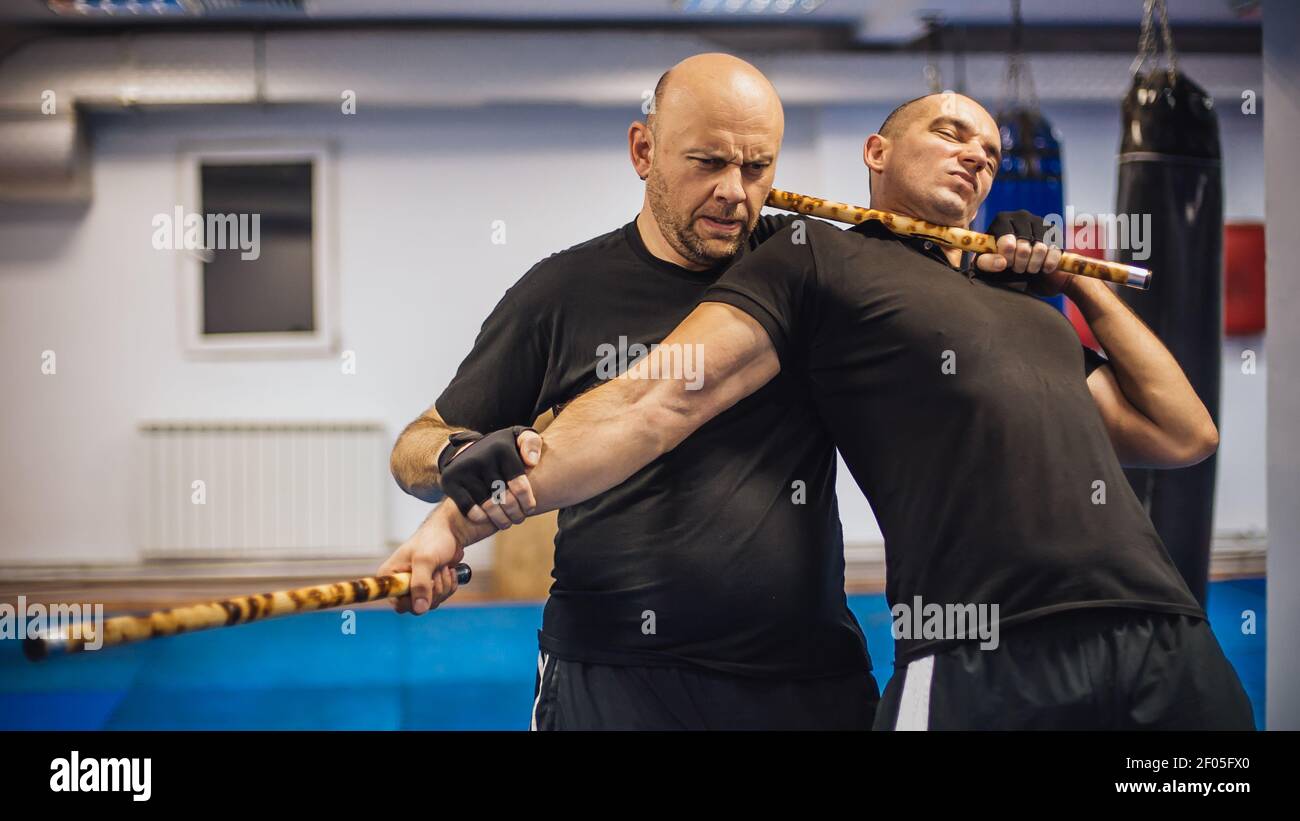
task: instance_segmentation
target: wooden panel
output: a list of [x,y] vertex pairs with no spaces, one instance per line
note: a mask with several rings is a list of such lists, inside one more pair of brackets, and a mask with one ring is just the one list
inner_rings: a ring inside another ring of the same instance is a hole
[[493,594],[499,598],[532,600],[545,599],[549,592],[554,555],[554,538],[558,528],[558,512],[552,511],[529,519],[497,534],[494,539],[492,571]]

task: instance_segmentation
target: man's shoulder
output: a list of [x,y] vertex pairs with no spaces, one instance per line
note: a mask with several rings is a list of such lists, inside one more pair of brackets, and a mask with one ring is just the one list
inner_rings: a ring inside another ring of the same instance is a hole
[[754,264],[760,264],[765,260],[781,259],[788,261],[812,261],[810,254],[813,245],[830,246],[845,242],[847,232],[835,224],[804,215],[780,215],[780,227],[769,234],[759,246],[744,257],[741,262],[751,259],[756,260]]
[[564,298],[566,289],[579,284],[589,277],[602,275],[608,271],[610,263],[620,258],[634,258],[624,236],[624,227],[606,233],[553,253],[534,264],[515,284],[511,290],[533,297],[549,294],[557,298]]
[[592,254],[606,254],[613,250],[623,251],[627,249],[625,233],[627,226],[621,226],[610,231],[554,253],[544,261],[557,260],[563,260],[567,258],[580,258]]
[[537,272],[556,273],[582,270],[585,263],[597,258],[608,259],[611,253],[630,253],[624,233],[626,227],[620,227],[606,233],[553,253],[536,263],[530,273]]
[[808,231],[842,233],[841,228],[834,223],[823,220],[819,218],[797,213],[767,214],[760,218],[760,223],[769,229],[766,235],[773,236],[784,231]]
[[855,225],[844,227],[818,221],[811,221],[808,227],[809,244],[813,249],[814,258],[819,263],[852,258],[873,260],[889,253],[898,243],[898,237],[878,221],[869,220]]

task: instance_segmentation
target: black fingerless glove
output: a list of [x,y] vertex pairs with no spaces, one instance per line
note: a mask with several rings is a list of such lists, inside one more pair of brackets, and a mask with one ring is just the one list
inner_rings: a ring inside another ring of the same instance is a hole
[[[1042,218],[1026,210],[998,212],[989,226],[986,233],[996,238],[1009,234],[1013,235],[1019,240],[1023,239],[1032,244],[1045,241],[1046,225]],[[1023,273],[1017,273],[1009,266],[1001,272],[979,272],[978,277],[1001,282],[1028,282],[1034,275]]]
[[1032,244],[1045,241],[1046,225],[1042,218],[1026,210],[998,212],[986,232],[996,238],[1012,233],[1018,239],[1028,240]]
[[[462,514],[466,515],[476,505],[482,504],[492,497],[494,483],[499,481],[504,484],[525,473],[525,467],[518,450],[517,439],[523,431],[535,430],[531,427],[515,426],[484,435],[471,431],[454,434],[438,457],[441,480],[440,485],[445,495],[452,499]],[[474,446],[457,454],[458,447],[473,441]]]
[[447,445],[444,446],[437,459],[437,464],[440,476],[445,470],[462,446],[483,439],[483,434],[476,431],[467,430],[454,433],[449,436]]

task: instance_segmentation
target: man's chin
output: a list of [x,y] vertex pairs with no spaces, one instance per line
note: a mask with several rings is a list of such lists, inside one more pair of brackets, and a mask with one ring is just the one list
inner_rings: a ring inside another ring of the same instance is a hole
[[946,199],[931,204],[930,214],[925,219],[938,225],[966,228],[973,218],[966,202],[956,199],[950,201]]
[[743,237],[725,239],[717,238],[711,238],[703,241],[701,249],[713,264],[719,264],[727,261],[734,257],[743,244]]
[[720,238],[716,237],[702,237],[696,233],[689,236],[680,238],[684,245],[690,249],[690,254],[686,255],[694,263],[711,267],[728,261],[733,258],[747,239],[748,233],[743,234],[739,237]]

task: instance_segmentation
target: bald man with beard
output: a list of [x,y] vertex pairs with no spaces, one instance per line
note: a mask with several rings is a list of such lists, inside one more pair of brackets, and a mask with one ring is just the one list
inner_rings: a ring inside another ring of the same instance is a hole
[[[684,440],[676,449],[602,492],[560,511],[552,584],[540,633],[533,729],[865,729],[871,725],[879,695],[862,634],[844,594],[843,543],[835,493],[836,451],[800,376],[778,376]],[[602,352],[658,343],[687,315],[728,267],[796,218],[759,215],[774,179],[784,124],[780,100],[768,80],[750,64],[728,55],[704,54],[687,59],[666,73],[656,87],[652,114],[628,128],[629,159],[646,186],[642,208],[631,223],[541,261],[509,290],[487,319],[470,353],[433,406],[403,432],[392,453],[393,474],[406,493],[436,502],[442,470],[455,470],[470,460],[502,460],[512,477],[536,461],[537,435],[521,428],[617,374],[601,368]],[[380,571],[412,570],[412,591],[398,609],[422,614],[455,591],[455,577],[416,536],[397,550]],[[489,514],[498,528],[521,520],[532,501],[525,484],[513,481]]]
[[[862,634],[843,592],[843,546],[834,495],[836,461],[833,447],[794,380],[775,380],[769,389],[734,408],[671,455],[609,491],[560,512],[551,590],[539,635],[537,690],[531,725],[535,729],[868,728],[879,696]],[[759,215],[774,178],[784,127],[782,106],[769,81],[751,65],[728,55],[704,54],[687,59],[664,74],[655,91],[652,113],[628,129],[629,159],[645,186],[643,206],[631,223],[541,261],[511,288],[485,321],[473,348],[434,405],[404,431],[392,452],[393,474],[406,493],[437,502],[440,471],[462,447],[488,447],[475,433],[530,424],[545,412],[560,408],[612,374],[598,372],[602,351],[658,343],[684,318],[727,266],[791,220]],[[419,614],[455,590],[454,578],[444,569],[401,606]],[[381,571],[407,569],[430,576],[419,555],[400,548]],[[789,486],[797,480],[808,483],[808,504],[794,504]]]

